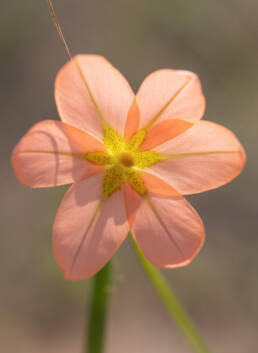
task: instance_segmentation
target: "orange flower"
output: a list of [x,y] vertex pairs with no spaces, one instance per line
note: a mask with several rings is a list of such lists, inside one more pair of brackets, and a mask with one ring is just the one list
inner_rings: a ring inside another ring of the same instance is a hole
[[182,195],[192,194],[215,188],[228,182],[241,173],[245,160],[244,151],[236,137],[226,128],[208,121],[200,121],[205,109],[205,101],[198,77],[189,71],[158,70],[145,79],[136,96],[123,76],[103,57],[92,55],[82,55],[76,57],[62,68],[57,76],[55,88],[56,103],[62,122],[51,120],[41,122],[32,127],[15,148],[12,158],[13,167],[20,182],[31,187],[47,187],[73,183],[60,205],[53,227],[53,245],[55,258],[67,279],[78,280],[92,276],[105,265],[121,245],[130,230],[148,260],[155,265],[165,268],[172,268],[188,264],[200,250],[204,240],[204,230],[202,222],[198,215]]

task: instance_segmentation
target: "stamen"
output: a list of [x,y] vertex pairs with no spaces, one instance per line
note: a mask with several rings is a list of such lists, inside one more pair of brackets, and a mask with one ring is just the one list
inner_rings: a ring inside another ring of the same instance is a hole
[[143,142],[145,138],[147,133],[147,129],[142,129],[132,136],[132,137],[127,143],[126,148],[130,151],[137,151],[139,147]]
[[126,173],[126,179],[127,181],[130,185],[139,195],[144,196],[147,194],[147,191],[145,187],[144,182],[142,178],[138,172],[132,171],[130,169],[130,171]]
[[89,152],[91,153],[87,153],[84,155],[85,159],[86,159],[91,162],[100,165],[106,165],[111,163],[112,161],[112,159],[110,155],[105,152]]
[[119,166],[115,166],[107,169],[106,170],[103,183],[103,193],[105,197],[108,197],[112,195],[113,193],[121,188],[124,180],[123,175],[123,171],[121,167]]
[[161,155],[155,151],[144,151],[142,152],[135,152],[134,154],[135,162],[135,166],[140,169],[143,169],[148,168],[155,164],[159,162],[163,159]]
[[104,139],[103,141],[106,148],[106,149],[110,154],[115,155],[119,154],[124,148],[125,144],[124,140],[120,134],[112,128],[110,126],[106,126],[104,130]]

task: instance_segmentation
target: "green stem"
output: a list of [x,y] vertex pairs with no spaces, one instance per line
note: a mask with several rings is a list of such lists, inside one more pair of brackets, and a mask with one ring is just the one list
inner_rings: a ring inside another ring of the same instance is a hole
[[90,308],[90,312],[88,332],[88,338],[85,344],[85,353],[102,353],[103,351],[105,331],[105,325],[110,293],[110,289],[112,278],[112,270],[111,261],[96,274],[93,280],[92,289],[92,295]]
[[176,298],[168,284],[165,278],[159,270],[148,262],[139,248],[133,237],[131,236],[135,248],[138,256],[142,264],[158,294],[163,303],[172,319],[174,320],[186,340],[192,348],[194,352],[199,353],[210,353],[210,351],[207,347],[204,341],[200,336],[197,331],[192,322]]

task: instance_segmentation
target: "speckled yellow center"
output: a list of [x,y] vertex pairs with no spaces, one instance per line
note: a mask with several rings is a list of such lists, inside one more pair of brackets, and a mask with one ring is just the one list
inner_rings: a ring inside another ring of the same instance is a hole
[[141,195],[144,196],[147,192],[142,178],[140,173],[143,169],[148,168],[162,160],[162,158],[160,154],[154,151],[140,151],[139,148],[144,140],[147,133],[147,129],[143,129],[137,132],[129,141],[125,141],[120,134],[110,127],[106,127],[104,130],[104,138],[103,140],[106,150],[105,152],[92,152],[85,154],[85,158],[92,163],[105,166],[105,172],[103,184],[103,193],[106,198],[111,195],[116,191],[120,189],[126,180],[136,192]]

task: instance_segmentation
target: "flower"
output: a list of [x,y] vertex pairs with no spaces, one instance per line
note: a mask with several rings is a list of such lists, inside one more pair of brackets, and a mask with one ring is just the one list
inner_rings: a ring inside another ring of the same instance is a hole
[[163,268],[172,268],[188,264],[200,250],[204,241],[204,227],[199,216],[182,195],[194,194],[218,187],[230,181],[240,173],[245,162],[245,153],[235,135],[226,128],[209,121],[201,121],[205,108],[205,101],[198,78],[193,72],[164,69],[150,74],[143,82],[136,96],[123,76],[105,58],[95,55],[79,55],[67,63],[57,75],[55,87],[55,98],[61,121],[49,120],[40,122],[33,126],[17,145],[12,155],[12,165],[20,182],[31,187],[47,187],[73,183],[65,195],[58,210],[53,227],[53,246],[55,258],[67,280],[79,280],[92,276],[105,265],[118,249],[130,231],[146,257],[153,264]]

